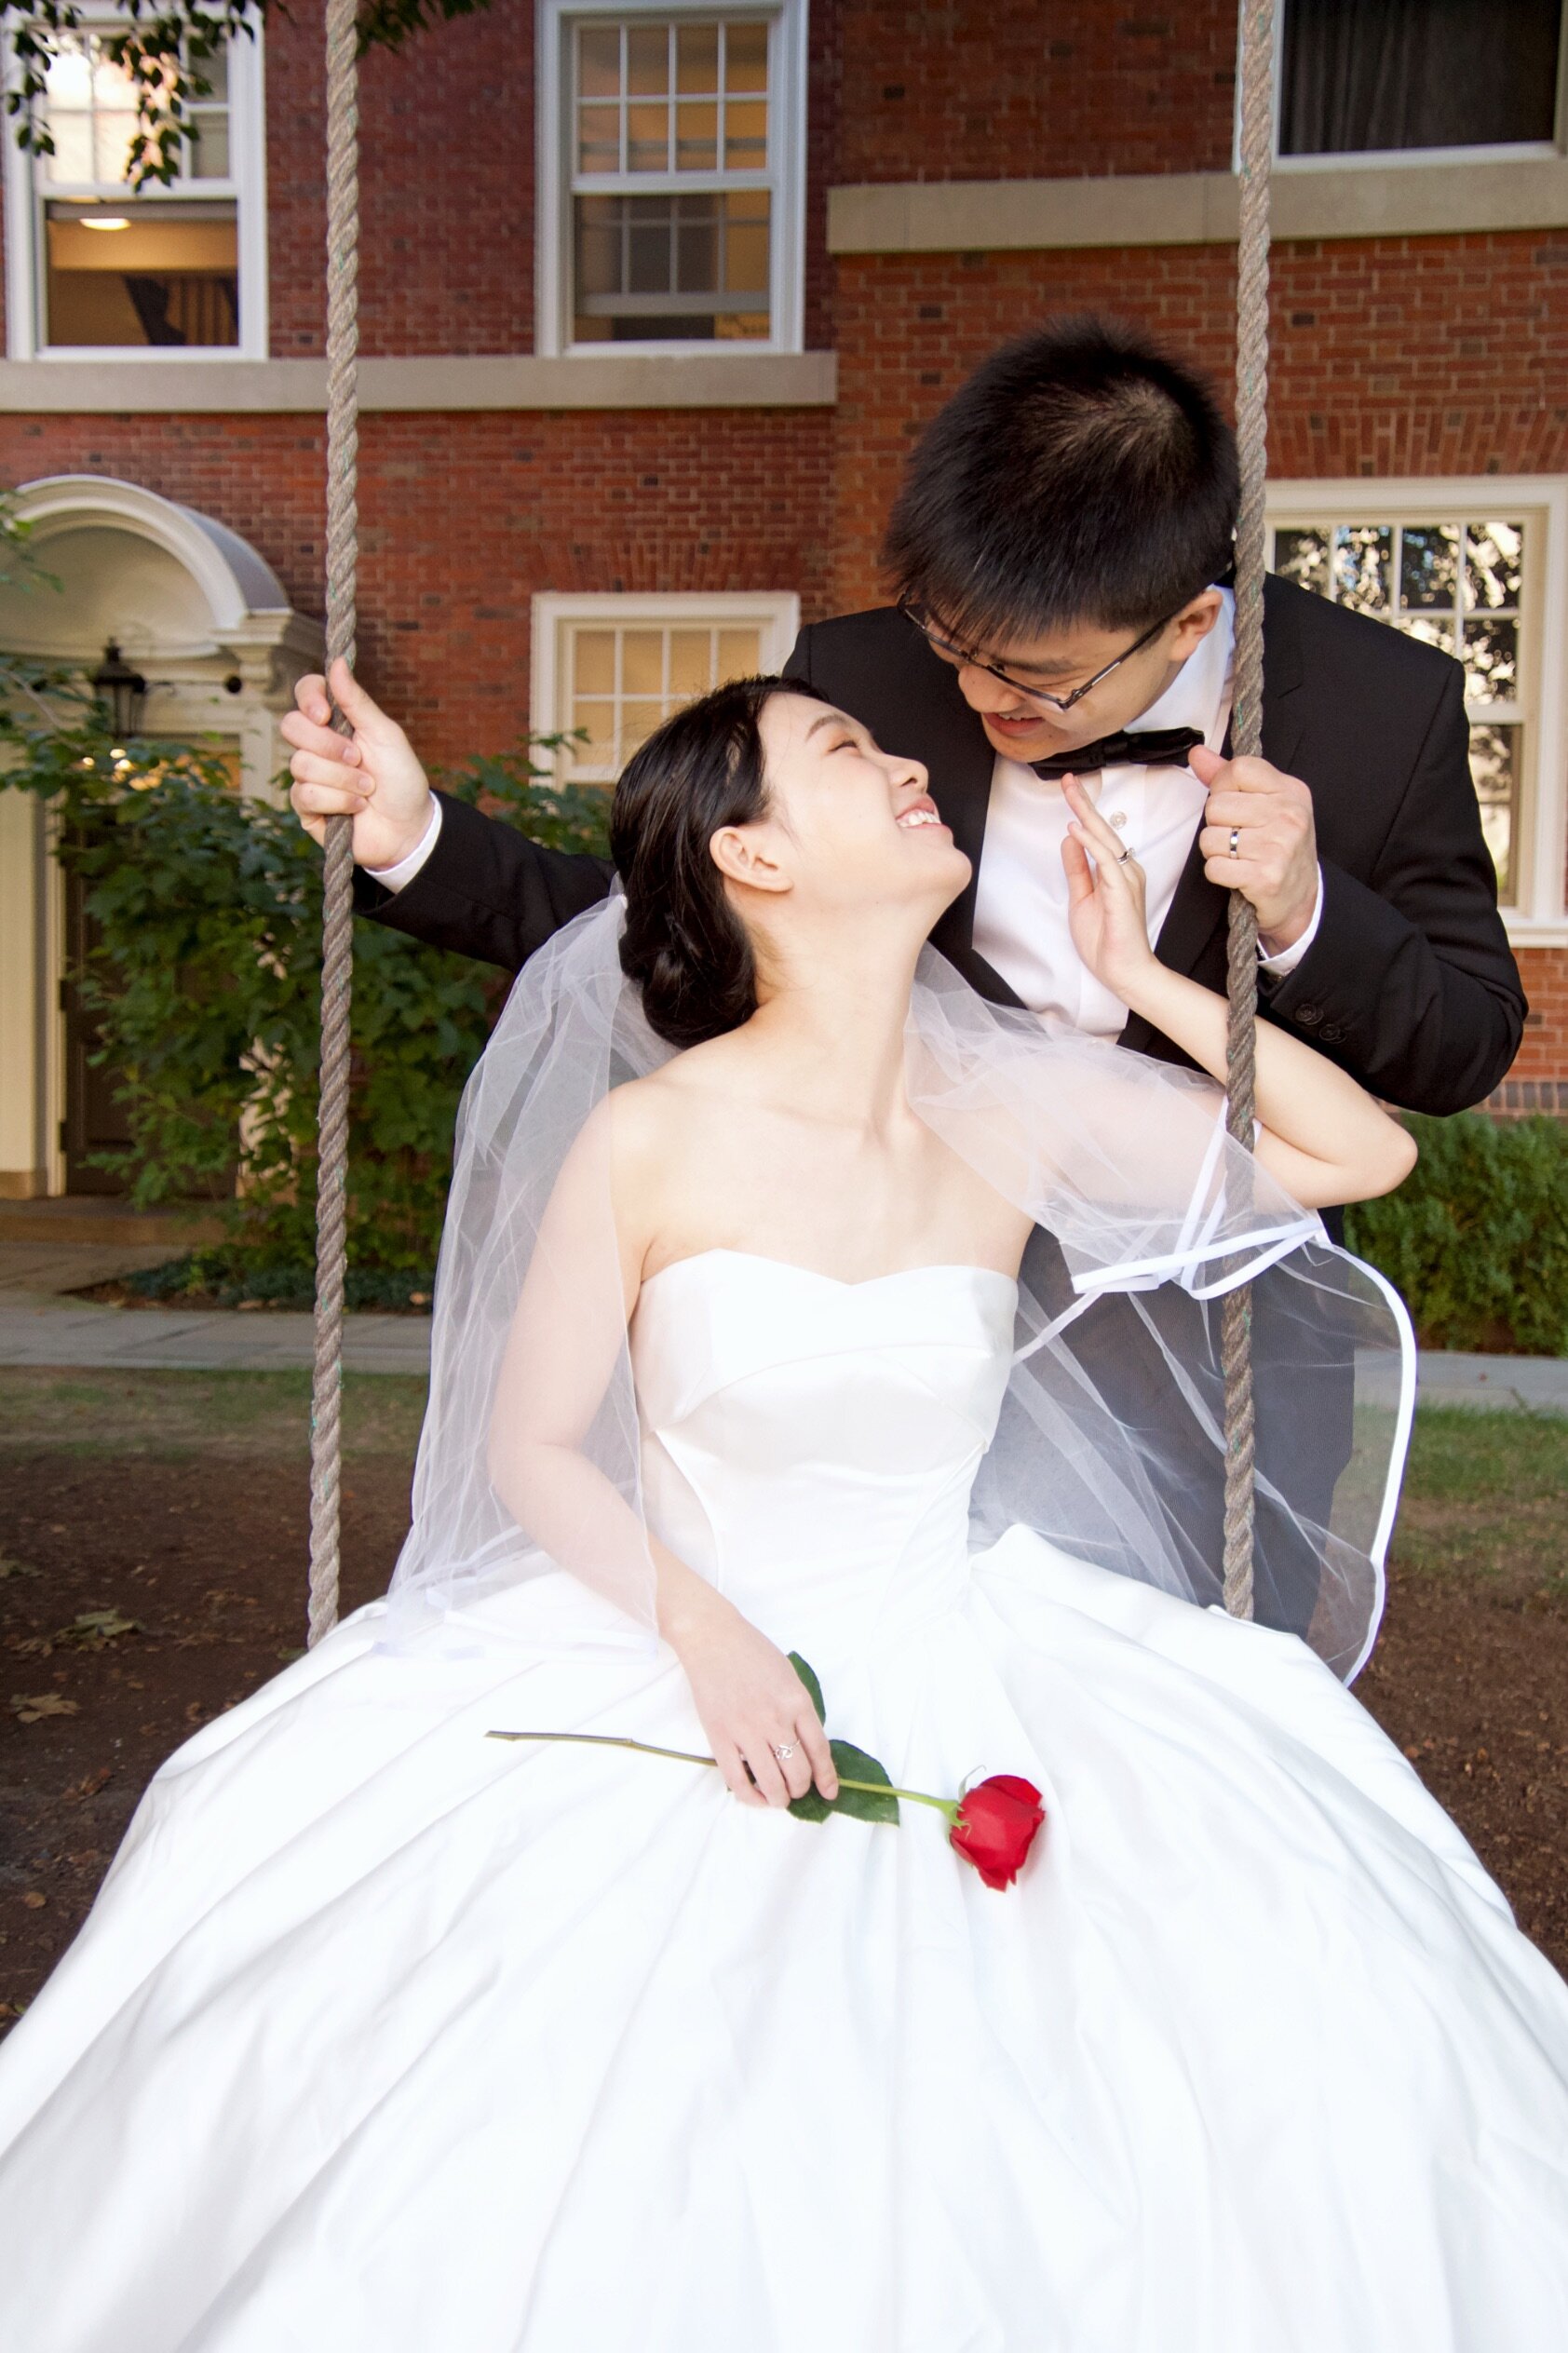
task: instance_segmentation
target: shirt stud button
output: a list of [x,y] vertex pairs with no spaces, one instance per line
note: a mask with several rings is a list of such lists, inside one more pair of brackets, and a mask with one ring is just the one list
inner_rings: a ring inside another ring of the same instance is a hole
[[1126,813],[1118,810],[1110,813],[1109,820],[1112,825],[1118,829],[1124,827],[1127,821]]

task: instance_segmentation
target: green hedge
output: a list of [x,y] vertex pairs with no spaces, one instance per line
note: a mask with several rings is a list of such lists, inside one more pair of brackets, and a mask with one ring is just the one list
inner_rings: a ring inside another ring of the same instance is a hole
[[[200,1289],[265,1298],[307,1291],[314,1242],[321,859],[287,807],[239,796],[215,757],[199,746],[112,745],[92,711],[72,724],[9,730],[12,767],[0,775],[0,788],[32,791],[50,806],[61,859],[80,876],[101,942],[72,979],[94,1015],[131,1134],[129,1148],[96,1156],[125,1182],[135,1205],[199,1198],[220,1204],[229,1239],[188,1269]],[[364,922],[356,926],[349,1154],[350,1293],[368,1305],[375,1273],[428,1287],[444,1212],[457,1099],[507,991],[504,975]],[[602,848],[607,803],[601,792],[552,788],[523,746],[508,757],[484,761],[442,783],[560,847]]]
[[1503,1122],[1471,1112],[1453,1118],[1413,1116],[1407,1121],[1421,1148],[1416,1169],[1398,1193],[1347,1212],[1348,1245],[1385,1273],[1406,1298],[1423,1345],[1436,1347],[1568,1356],[1568,1124],[1542,1116]]

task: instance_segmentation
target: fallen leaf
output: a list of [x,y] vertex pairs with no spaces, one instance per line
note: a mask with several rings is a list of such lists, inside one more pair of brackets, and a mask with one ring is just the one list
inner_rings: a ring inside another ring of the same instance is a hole
[[99,1652],[127,1635],[143,1630],[141,1622],[130,1619],[115,1608],[80,1612],[70,1625],[57,1631],[53,1639],[58,1643]]
[[15,1578],[37,1578],[42,1572],[32,1566],[24,1563],[5,1552],[0,1550],[0,1581]]
[[47,1903],[47,1898],[43,1893],[35,1890],[29,1890],[23,1894],[21,1900],[27,1908],[34,1910],[44,1908]]
[[31,1724],[47,1717],[74,1715],[79,1711],[78,1703],[51,1692],[34,1696],[12,1694],[10,1707],[21,1724]]

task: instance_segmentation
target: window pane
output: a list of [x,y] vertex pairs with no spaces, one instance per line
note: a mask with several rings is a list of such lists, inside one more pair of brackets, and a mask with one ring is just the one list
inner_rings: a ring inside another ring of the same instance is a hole
[[677,110],[677,134],[676,165],[677,169],[710,170],[717,169],[718,107],[713,101],[681,103]]
[[1328,532],[1311,528],[1291,528],[1275,532],[1274,571],[1319,594],[1327,594],[1330,587],[1330,540]]
[[600,765],[614,759],[615,725],[615,706],[612,699],[598,699],[578,696],[573,703],[572,731],[585,731],[588,739],[576,755],[586,763]]
[[683,293],[714,293],[719,285],[718,228],[714,201],[711,197],[680,200],[678,237],[678,288]]
[[220,48],[218,52],[195,63],[192,70],[196,77],[209,86],[204,103],[226,105],[229,94],[228,56],[226,48]]
[[1400,603],[1410,610],[1453,610],[1457,584],[1459,532],[1455,525],[1407,526],[1400,534]]
[[767,88],[767,26],[761,23],[728,23],[725,28],[725,89],[732,92],[763,92]]
[[92,66],[87,51],[63,35],[60,52],[50,61],[46,71],[47,104],[52,118],[57,108],[86,109],[91,105]]
[[1401,624],[1405,633],[1425,642],[1432,644],[1451,656],[1456,652],[1457,624],[1452,616],[1423,615],[1410,619]]
[[618,105],[585,104],[578,108],[578,169],[586,173],[616,172],[621,169],[620,141],[621,112]]
[[677,88],[683,93],[712,94],[719,88],[718,67],[719,28],[715,25],[681,25],[677,32]]
[[630,294],[652,295],[671,292],[672,243],[668,199],[628,199],[629,210],[627,290]]
[[617,759],[623,764],[661,723],[667,714],[662,701],[656,699],[629,699],[622,704]]
[[766,168],[767,107],[764,101],[737,101],[731,100],[725,105],[724,169],[734,170],[759,170]]
[[760,634],[755,626],[749,628],[720,629],[718,634],[715,684],[739,677],[755,675],[760,670]]
[[713,650],[711,633],[708,628],[696,629],[673,629],[669,641],[669,685],[672,696],[690,697],[706,693],[714,682],[712,668]]
[[1514,896],[1513,852],[1517,832],[1519,807],[1519,727],[1481,725],[1470,729],[1470,767],[1480,806],[1482,831],[1497,870],[1499,895],[1506,902]]
[[669,28],[665,22],[652,25],[629,25],[627,32],[627,85],[629,92],[637,96],[661,96],[669,91]]
[[1466,598],[1471,611],[1518,606],[1521,588],[1523,532],[1521,524],[1492,522],[1468,525],[1466,539]]
[[622,200],[615,197],[581,197],[576,200],[576,277],[580,295],[611,296],[623,289]]
[[50,127],[55,144],[55,154],[45,160],[46,176],[58,183],[91,183],[94,178],[94,149],[92,117],[88,115],[50,113]]
[[1381,616],[1388,610],[1391,564],[1392,528],[1379,525],[1340,525],[1334,534],[1334,580],[1338,601],[1350,608]]
[[766,192],[750,192],[724,198],[726,228],[724,286],[727,292],[765,294],[768,285],[770,202]]
[[621,38],[619,27],[584,27],[578,31],[578,90],[582,97],[618,97],[621,87]]
[[669,167],[669,141],[670,110],[665,105],[631,104],[627,109],[627,169],[630,171],[666,171]]
[[661,695],[664,688],[664,633],[662,629],[633,629],[622,632],[622,675],[624,691],[629,695]]
[[115,184],[123,183],[128,173],[130,150],[136,130],[136,115],[132,113],[106,113],[100,111],[94,116],[94,153],[92,176],[97,182]]
[[1562,0],[1287,0],[1283,26],[1280,153],[1320,154],[1551,141]]
[[228,178],[230,168],[227,115],[221,113],[202,113],[196,116],[194,126],[195,135],[182,169],[189,179],[223,180]]
[[613,694],[615,685],[615,636],[612,630],[581,629],[575,633],[574,643],[574,687],[582,694]]
[[51,345],[202,347],[232,347],[238,340],[237,219],[233,202],[192,205],[126,200],[123,229],[94,229],[69,206],[48,205],[45,223],[45,294],[47,341]]
[[1478,702],[1515,700],[1518,693],[1518,622],[1514,619],[1469,619],[1465,624],[1463,652],[1468,700]]

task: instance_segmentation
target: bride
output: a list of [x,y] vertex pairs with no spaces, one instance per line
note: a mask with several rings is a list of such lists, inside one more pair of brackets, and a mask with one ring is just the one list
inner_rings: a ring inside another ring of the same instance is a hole
[[[391,1590],[173,1756],[151,1783],[85,1929],[0,2056],[0,2332],[42,2353],[1502,2353],[1568,2342],[1568,1995],[1453,1827],[1344,1686],[1375,1630],[1382,1556],[1407,1418],[1356,1392],[1354,1450],[1328,1514],[1264,1481],[1259,1543],[1309,1541],[1321,1582],[1309,1641],[1214,1609],[1215,1296],[1244,1278],[1351,1391],[1399,1326],[1375,1280],[1325,1243],[1311,1207],[1388,1190],[1410,1166],[1406,1134],[1334,1066],[1276,1028],[1259,1034],[1256,1160],[1224,1140],[1216,1085],[983,1008],[921,944],[968,873],[912,764],[805,689],[732,684],[670,721],[630,763],[613,813],[623,899],[579,919],[527,968],[465,1100],[411,1535]],[[1067,859],[1075,943],[1096,976],[1218,1078],[1225,1008],[1151,953],[1137,864],[1075,785]],[[1136,1306],[1169,1375],[1166,1405],[1135,1428],[1105,1412],[1075,1345],[1109,1291]],[[1025,1829],[983,1879],[943,1833],[953,1799],[1003,1776]],[[1048,1299],[1031,1275],[1037,1227],[1054,1237],[1062,1280]]]

